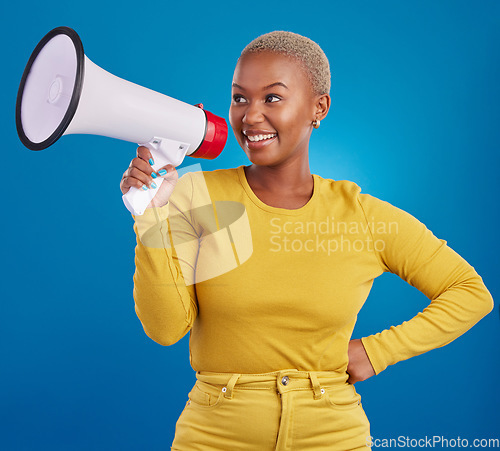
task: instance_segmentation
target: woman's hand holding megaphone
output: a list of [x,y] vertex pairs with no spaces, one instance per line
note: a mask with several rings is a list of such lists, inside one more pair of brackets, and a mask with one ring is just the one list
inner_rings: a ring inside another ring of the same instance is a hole
[[122,194],[126,194],[132,186],[138,189],[143,189],[144,185],[148,190],[155,182],[155,178],[151,174],[155,174],[157,178],[162,177],[163,181],[157,192],[146,208],[159,207],[166,205],[174,189],[178,179],[178,174],[174,166],[170,164],[164,166],[155,173],[150,163],[153,158],[150,151],[147,147],[141,146],[137,148],[137,157],[132,160],[129,166],[123,175],[120,183],[120,187]]

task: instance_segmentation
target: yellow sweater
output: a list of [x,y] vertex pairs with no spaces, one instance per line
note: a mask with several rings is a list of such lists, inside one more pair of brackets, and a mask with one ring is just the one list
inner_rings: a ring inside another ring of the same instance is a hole
[[308,203],[299,209],[291,210],[267,206],[252,192],[241,166],[233,169],[192,172],[180,177],[168,204],[164,207],[148,209],[143,216],[133,216],[137,239],[134,281],[135,310],[147,335],[161,345],[172,345],[190,331],[190,362],[195,371],[259,373],[292,368],[315,371],[347,371],[348,345],[358,314],[368,295],[374,279],[386,271],[393,272],[425,294],[432,302],[412,319],[361,340],[377,375],[389,365],[447,344],[468,330],[494,308],[492,298],[475,269],[410,214],[361,191],[354,182],[328,180],[314,174],[314,192]]

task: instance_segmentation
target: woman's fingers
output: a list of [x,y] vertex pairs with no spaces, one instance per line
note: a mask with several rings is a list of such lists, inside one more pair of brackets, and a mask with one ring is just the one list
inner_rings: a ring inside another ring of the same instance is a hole
[[177,172],[175,167],[171,164],[168,164],[164,166],[159,170],[157,172],[161,177],[165,178],[170,179],[174,178],[177,179]]
[[137,150],[137,156],[132,160],[128,169],[124,173],[119,187],[124,195],[131,187],[135,187],[139,189],[144,189],[144,184],[146,188],[154,187],[154,179],[159,176],[153,170],[151,163],[154,163],[149,149],[141,145]]
[[162,183],[148,207],[159,207],[163,206],[168,203],[168,201],[173,191],[178,179],[178,174],[176,169],[173,165],[169,164],[161,168],[158,173],[163,181]]
[[153,169],[150,164],[139,157],[135,157],[132,161],[129,167],[129,173],[128,175],[141,181],[149,187],[154,181],[154,179],[158,177],[158,174],[154,173]]
[[120,187],[122,194],[126,194],[131,187],[141,189],[156,188],[155,179],[163,178],[163,182],[160,187],[153,200],[151,201],[150,206],[162,206],[166,204],[173,190],[178,179],[178,174],[176,169],[171,163],[164,166],[156,172],[154,172],[152,166],[154,163],[153,158],[149,149],[141,145],[137,149],[137,156],[131,162],[129,167],[124,173],[121,180]]
[[154,163],[152,155],[150,151],[147,147],[143,146],[139,146],[137,149],[137,156],[146,162],[148,162],[151,167]]
[[144,186],[144,181],[142,180],[129,175],[129,169],[127,169],[120,183],[120,188],[122,192],[122,194],[126,194],[126,192],[128,192],[131,187],[134,187],[140,189]]

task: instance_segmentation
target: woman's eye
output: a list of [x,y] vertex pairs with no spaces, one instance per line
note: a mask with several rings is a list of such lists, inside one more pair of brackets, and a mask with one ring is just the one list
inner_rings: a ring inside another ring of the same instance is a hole
[[270,103],[274,103],[282,99],[279,97],[275,95],[268,95],[266,98],[266,102]]
[[233,101],[236,103],[243,103],[245,100],[243,96],[238,94],[233,96]]

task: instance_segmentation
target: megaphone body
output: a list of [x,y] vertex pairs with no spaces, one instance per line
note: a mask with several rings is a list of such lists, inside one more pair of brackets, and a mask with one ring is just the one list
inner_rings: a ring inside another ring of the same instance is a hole
[[[136,143],[149,148],[154,160],[153,171],[167,164],[180,165],[186,155],[198,158],[214,159],[220,154],[226,142],[228,128],[225,120],[197,106],[191,105],[112,75],[95,64],[84,54],[81,40],[75,31],[67,27],[58,27],[47,34],[39,43],[33,52],[24,71],[17,98],[16,109],[16,123],[19,137],[25,146],[32,150],[42,150],[56,142],[61,136],[71,134],[90,134],[106,136]],[[142,215],[164,180],[160,177],[154,180],[158,188],[144,191],[133,187],[122,197],[128,210],[135,215]]]

